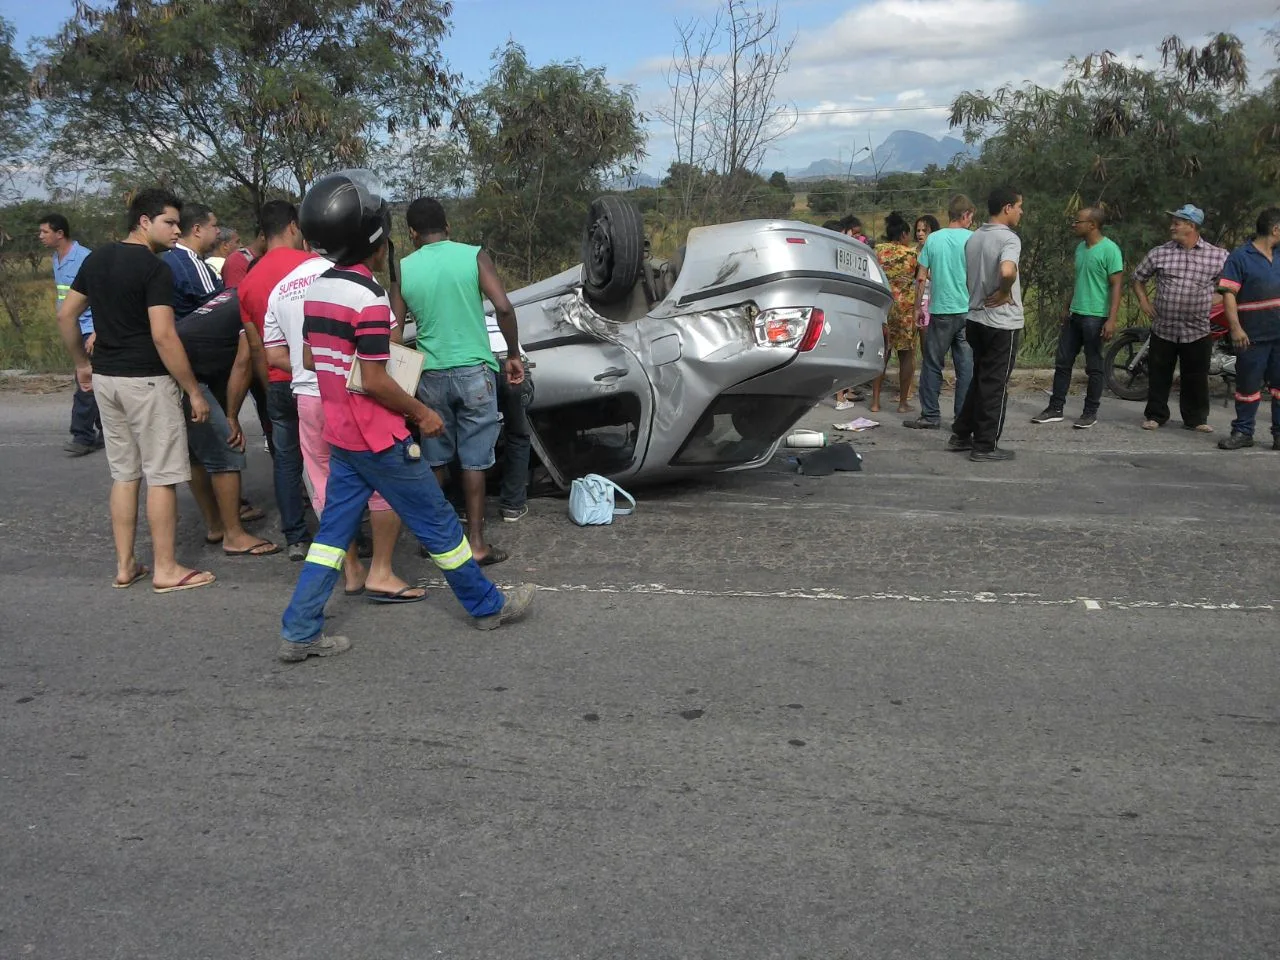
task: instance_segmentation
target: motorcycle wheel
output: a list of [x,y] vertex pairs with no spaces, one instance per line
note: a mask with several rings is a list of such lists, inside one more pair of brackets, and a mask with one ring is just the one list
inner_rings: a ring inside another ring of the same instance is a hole
[[1150,335],[1149,328],[1129,328],[1119,332],[1113,339],[1106,352],[1104,359],[1106,383],[1111,392],[1120,399],[1135,401],[1146,400],[1148,395],[1148,373],[1146,356],[1132,371],[1130,365]]

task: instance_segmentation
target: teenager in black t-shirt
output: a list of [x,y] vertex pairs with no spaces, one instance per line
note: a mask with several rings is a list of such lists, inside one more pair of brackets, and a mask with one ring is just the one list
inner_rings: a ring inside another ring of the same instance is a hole
[[[98,337],[92,362],[93,371],[102,375],[134,377],[166,376],[169,372],[161,358],[152,334],[148,310],[154,306],[172,306],[172,282],[170,267],[157,257],[149,247],[125,241],[98,248],[85,262],[71,289],[90,298],[94,312]],[[97,322],[97,311],[102,311],[102,319]]]
[[[85,261],[57,315],[61,333],[75,364],[80,387],[94,390],[103,427],[105,449],[113,480],[110,507],[117,559],[114,587],[125,588],[150,574],[155,592],[164,593],[207,585],[215,580],[213,574],[178,565],[175,555],[177,511],[176,484],[190,479],[182,391],[190,398],[191,420],[202,423],[209,417],[209,405],[201,392],[174,326],[171,273],[155,254],[172,247],[178,240],[181,201],[166,191],[154,189],[140,192],[128,208],[130,233],[126,241],[96,249]],[[147,510],[154,555],[154,572],[138,562],[134,554],[140,482],[145,475],[148,485]],[[92,362],[84,351],[77,320],[87,307],[93,310],[98,337]]]

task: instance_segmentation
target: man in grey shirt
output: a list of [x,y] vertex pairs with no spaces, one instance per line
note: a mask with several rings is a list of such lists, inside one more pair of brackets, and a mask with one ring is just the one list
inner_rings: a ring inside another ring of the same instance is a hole
[[1004,425],[1008,383],[1016,358],[1024,322],[1019,266],[1021,243],[1013,228],[1019,224],[1023,213],[1023,196],[1011,187],[995,188],[988,197],[989,220],[970,237],[965,248],[969,302],[966,337],[973,354],[973,378],[961,412],[954,423],[947,450],[970,451],[970,460],[980,462],[1012,460],[1015,454],[996,446]]

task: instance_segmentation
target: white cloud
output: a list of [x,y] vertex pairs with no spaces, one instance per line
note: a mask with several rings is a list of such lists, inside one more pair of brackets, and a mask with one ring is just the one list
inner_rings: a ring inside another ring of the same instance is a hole
[[1127,3],[1114,0],[876,0],[858,6],[822,28],[803,32],[796,41],[788,94],[800,100],[835,82],[874,91],[879,96],[897,96],[904,87],[952,96],[961,89],[1024,81],[1055,82],[1066,59],[1104,50],[1153,55],[1161,38],[1175,32],[1193,43],[1218,30],[1237,30],[1247,42],[1259,39],[1257,24],[1277,19],[1277,0],[1231,0],[1208,5],[1199,0],[1141,0]]
[[1024,23],[1029,13],[1027,5],[1019,0],[877,0],[854,8],[820,30],[806,32],[797,39],[795,61],[810,65],[866,65],[885,57],[945,56],[965,45],[965,38],[982,39],[983,45],[989,48],[1018,36],[1025,28]]
[[870,109],[863,105],[833,106],[826,109],[800,110],[793,133],[798,134],[816,130],[859,128],[894,123],[900,125],[924,124],[934,126],[949,115],[949,106],[924,106],[907,114],[888,106],[880,109]]
[[[1235,32],[1245,41],[1256,82],[1276,63],[1262,29],[1280,19],[1277,0],[1222,0],[1208,5],[1201,0],[869,0],[852,6],[833,20],[798,33],[789,71],[780,80],[778,94],[801,111],[796,127],[765,166],[802,166],[813,160],[845,153],[870,141],[876,144],[895,129],[912,129],[938,136],[946,136],[950,102],[963,90],[991,90],[1005,83],[1055,86],[1063,77],[1065,60],[1108,49],[1128,61],[1158,62],[1158,42],[1173,33],[1198,44],[1217,31]],[[638,66],[661,85],[660,68],[670,62],[666,56],[650,58]],[[665,162],[661,135],[656,129],[650,152],[654,167]],[[667,95],[647,86],[646,94],[665,100]],[[794,1],[782,3],[783,22]]]

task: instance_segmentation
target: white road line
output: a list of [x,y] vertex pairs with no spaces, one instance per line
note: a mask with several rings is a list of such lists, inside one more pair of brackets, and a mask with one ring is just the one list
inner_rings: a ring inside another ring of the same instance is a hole
[[692,509],[702,512],[709,510],[753,510],[789,512],[841,511],[859,514],[887,514],[905,520],[974,520],[987,519],[1044,523],[1115,526],[1119,524],[1139,524],[1145,527],[1160,526],[1180,526],[1203,523],[1209,518],[1193,516],[1131,516],[1111,514],[1052,515],[1039,513],[1012,514],[981,510],[925,510],[866,503],[849,503],[757,496],[739,499],[722,492],[705,501],[643,499],[644,505]]
[[[858,474],[849,474],[851,479],[856,477],[858,482],[877,480],[938,481],[950,483],[981,483],[1042,486],[1054,483],[1054,476],[1032,478],[910,473],[881,473],[873,471],[865,471]],[[1240,483],[1218,483],[1207,480],[1203,483],[1165,482],[1143,482],[1142,488],[1219,490],[1224,488],[1247,489],[1249,485]],[[1066,484],[1076,485],[1076,478],[1068,477],[1061,481]]]
[[[650,595],[718,599],[782,599],[812,601],[861,602],[901,602],[935,604],[1067,607],[1083,603],[1087,609],[1145,610],[1158,609],[1219,612],[1224,611],[1256,612],[1280,610],[1280,600],[1272,599],[1245,603],[1207,599],[1168,601],[1114,598],[1101,601],[1077,597],[1051,598],[1034,593],[945,591],[935,594],[917,594],[900,592],[844,593],[834,590],[800,588],[774,591],[734,590],[712,590],[675,587],[657,583],[538,585],[539,591],[615,595]],[[423,584],[433,588],[445,588],[443,581],[430,581]]]

